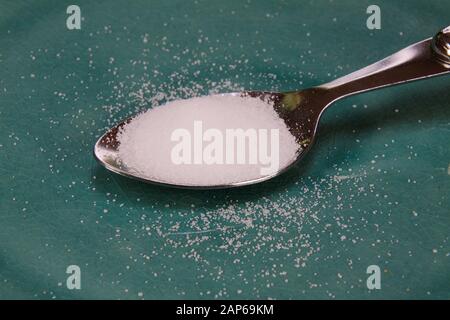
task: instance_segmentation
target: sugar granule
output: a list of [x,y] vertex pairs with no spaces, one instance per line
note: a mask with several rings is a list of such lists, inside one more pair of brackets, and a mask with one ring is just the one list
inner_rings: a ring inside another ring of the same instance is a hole
[[261,178],[261,164],[207,164],[176,164],[172,161],[171,154],[174,144],[171,140],[171,135],[175,130],[180,128],[191,129],[195,121],[201,121],[205,130],[213,128],[225,133],[227,129],[265,129],[269,131],[273,129],[278,129],[279,135],[279,169],[283,168],[295,161],[299,146],[284,122],[278,115],[270,103],[257,98],[222,95],[213,95],[169,102],[165,105],[153,108],[134,117],[119,133],[119,158],[128,168],[140,175],[156,181],[174,184],[207,186],[212,185],[221,185]]

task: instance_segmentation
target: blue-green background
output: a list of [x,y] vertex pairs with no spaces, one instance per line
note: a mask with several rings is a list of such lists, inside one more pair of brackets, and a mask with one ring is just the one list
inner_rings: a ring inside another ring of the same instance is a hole
[[[139,1],[77,1],[83,18],[81,30],[70,31],[66,29],[67,1],[0,1],[0,298],[60,299],[251,298],[305,299],[390,298],[450,298],[450,97],[448,76],[360,95],[336,103],[322,118],[317,143],[302,164],[271,182],[235,190],[207,191],[174,190],[151,186],[114,175],[98,165],[92,155],[92,146],[107,127],[146,105],[132,96],[142,88],[147,100],[159,92],[194,87],[197,94],[206,93],[224,82],[247,89],[290,90],[318,85],[358,69],[412,43],[433,35],[440,28],[449,24],[450,1],[376,1],[381,9],[382,29],[370,31],[366,27],[366,9],[372,1]],[[366,268],[374,263],[382,269],[382,290],[368,291]],[[81,290],[66,289],[66,267],[73,264],[81,267]],[[175,97],[190,96],[184,92],[177,92]]]

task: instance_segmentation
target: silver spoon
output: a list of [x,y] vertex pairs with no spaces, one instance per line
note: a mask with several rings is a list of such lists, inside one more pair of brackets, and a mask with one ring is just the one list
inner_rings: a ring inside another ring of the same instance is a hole
[[297,159],[272,175],[256,179],[236,182],[226,185],[201,186],[191,185],[178,185],[152,179],[140,175],[123,165],[118,156],[118,149],[119,143],[116,137],[119,131],[131,118],[120,123],[106,132],[96,143],[94,149],[94,155],[99,162],[109,170],[119,174],[149,183],[175,187],[198,189],[228,188],[253,184],[267,180],[279,175],[287,170],[300,160],[310,149],[315,138],[319,121],[323,111],[334,102],[342,98],[359,93],[384,87],[450,73],[450,26],[440,31],[434,38],[426,39],[403,49],[388,57],[362,69],[323,85],[299,91],[279,93],[275,92],[242,92],[228,93],[227,95],[249,96],[256,97],[273,101],[275,110],[284,121],[301,146],[299,150]]

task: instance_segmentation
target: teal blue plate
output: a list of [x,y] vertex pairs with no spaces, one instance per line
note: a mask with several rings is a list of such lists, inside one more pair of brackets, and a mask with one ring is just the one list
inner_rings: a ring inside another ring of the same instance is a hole
[[[82,17],[80,30],[67,30],[67,5],[58,1],[17,1],[0,3],[0,298],[57,299],[220,299],[258,298],[293,299],[408,299],[450,299],[450,191],[450,96],[448,76],[344,99],[325,112],[316,144],[302,163],[277,179],[258,185],[231,190],[194,191],[156,187],[114,175],[98,165],[92,155],[92,145],[108,126],[142,109],[172,99],[235,89],[287,91],[321,84],[348,73],[429,36],[448,24],[449,1],[377,1],[381,11],[381,30],[369,30],[366,26],[368,1],[107,1],[77,1]],[[370,289],[368,266],[379,266],[381,289]],[[75,285],[72,265],[80,270],[80,290]]]

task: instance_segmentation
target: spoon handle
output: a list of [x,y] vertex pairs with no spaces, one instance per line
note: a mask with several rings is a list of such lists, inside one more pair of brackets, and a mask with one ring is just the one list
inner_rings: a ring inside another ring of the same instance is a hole
[[375,89],[440,75],[446,74],[450,72],[450,26],[440,31],[434,38],[426,39],[403,49],[384,59],[357,71],[328,83],[321,86],[319,88],[327,89],[332,95],[334,100],[351,95]]

